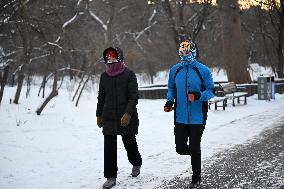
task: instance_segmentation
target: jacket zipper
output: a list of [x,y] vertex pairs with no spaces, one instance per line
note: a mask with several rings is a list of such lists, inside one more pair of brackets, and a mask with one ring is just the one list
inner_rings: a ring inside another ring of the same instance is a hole
[[[185,67],[187,67],[186,78],[186,93],[187,107],[187,113],[188,111],[189,105],[188,107],[189,104],[187,103],[190,103],[190,107],[191,106],[191,102],[189,102],[188,98],[188,65]],[[190,109],[190,114],[186,113],[188,114],[188,123],[189,125],[189,120],[191,112],[191,107]]]

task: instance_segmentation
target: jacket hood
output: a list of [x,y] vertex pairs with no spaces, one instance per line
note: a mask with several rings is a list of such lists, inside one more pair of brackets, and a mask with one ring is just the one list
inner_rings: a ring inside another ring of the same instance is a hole
[[105,49],[103,53],[103,58],[106,64],[107,60],[107,59],[106,55],[108,51],[116,51],[116,52],[118,56],[118,62],[122,62],[124,60],[123,51],[118,47],[109,47]]

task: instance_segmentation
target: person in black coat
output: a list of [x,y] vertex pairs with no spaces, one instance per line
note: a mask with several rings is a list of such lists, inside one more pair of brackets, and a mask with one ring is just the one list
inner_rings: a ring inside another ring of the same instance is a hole
[[117,135],[121,135],[124,146],[127,152],[128,160],[133,166],[131,175],[136,178],[140,173],[142,163],[142,159],[138,149],[138,146],[136,140],[136,134],[138,134],[138,130],[139,120],[136,106],[138,102],[138,86],[136,76],[134,72],[127,68],[123,61],[123,54],[122,49],[110,47],[104,50],[103,55],[106,67],[106,71],[102,73],[100,78],[97,108],[96,113],[98,126],[103,128],[104,140],[104,175],[107,179],[102,188],[110,188],[116,185],[117,171]]

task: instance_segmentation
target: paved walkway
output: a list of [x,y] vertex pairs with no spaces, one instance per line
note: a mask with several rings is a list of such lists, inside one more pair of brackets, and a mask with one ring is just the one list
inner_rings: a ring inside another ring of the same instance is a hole
[[[253,141],[249,144],[239,145],[225,152],[223,152],[215,156],[208,161],[202,162],[203,166],[202,171],[202,181],[201,186],[196,188],[222,189],[220,188],[236,189],[234,188],[255,189],[253,188],[262,189],[272,188],[275,189],[284,189],[284,123],[281,123],[281,126],[269,130],[261,134],[258,139]],[[183,174],[189,177],[177,177],[157,188],[160,189],[182,189],[188,188],[189,184],[191,181],[191,170]]]

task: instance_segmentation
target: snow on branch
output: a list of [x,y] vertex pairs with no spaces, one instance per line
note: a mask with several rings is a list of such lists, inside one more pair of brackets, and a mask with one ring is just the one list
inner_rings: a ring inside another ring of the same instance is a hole
[[194,19],[199,15],[195,12],[187,21],[185,25],[186,25],[186,26],[194,20]]
[[15,0],[9,2],[3,6],[4,9],[10,6],[17,1]]
[[[144,53],[146,53],[146,51],[139,42],[138,39],[139,41],[139,39],[146,31],[151,29],[154,25],[158,23],[156,20],[155,22],[154,22],[150,25],[146,27],[142,30],[138,32],[125,32],[115,36],[117,37],[113,40],[117,40],[120,41],[120,38],[124,38],[125,36],[129,36],[134,39],[134,40],[137,45],[142,51]],[[148,19],[151,20],[153,19]]]
[[68,51],[73,52],[86,52],[87,53],[92,52],[95,50],[83,49],[71,49]]
[[24,64],[22,64],[13,72],[13,76],[14,75],[19,71],[21,70]]
[[8,57],[13,55],[17,53],[17,51],[13,51],[11,52],[10,52],[6,54],[5,53],[5,57]]
[[81,4],[82,0],[78,0],[77,5],[78,6]]
[[52,54],[49,53],[47,54],[46,54],[36,57],[30,59],[30,63],[35,60],[42,58],[44,58]]
[[61,38],[59,35],[58,37],[55,41],[57,44]]
[[122,12],[124,10],[128,8],[128,6],[125,6],[121,8],[118,12]]
[[71,19],[67,21],[62,25],[62,29],[64,29],[73,22],[75,21],[78,15],[78,13],[76,13]]
[[3,48],[0,46],[0,67],[4,67],[10,63],[11,62],[15,62],[14,59],[8,58],[9,57],[16,53],[18,51],[13,51],[8,53],[8,54],[5,53]]
[[8,23],[11,17],[9,16],[7,17],[3,20],[3,23]]
[[142,52],[146,54],[147,52],[146,51],[142,46],[136,39],[135,41],[137,45],[142,51]]
[[55,43],[49,42],[47,42],[48,44],[59,48],[62,49],[64,48],[59,45]]
[[158,22],[156,21],[154,22],[149,26],[143,29],[142,31],[138,32],[138,34],[135,38],[135,40],[137,40],[148,30],[154,25]]
[[108,26],[105,24],[104,23],[100,18],[96,15],[95,14],[93,11],[89,10],[89,13],[93,19],[94,19],[99,23],[100,23],[102,27],[106,32],[108,30]]
[[13,59],[7,59],[7,60],[1,63],[0,64],[0,68],[2,63],[2,65],[3,67],[7,65],[8,65],[9,62],[15,62],[15,60]]
[[149,26],[150,24],[153,20],[157,13],[156,9],[154,9],[152,14],[148,21]]

